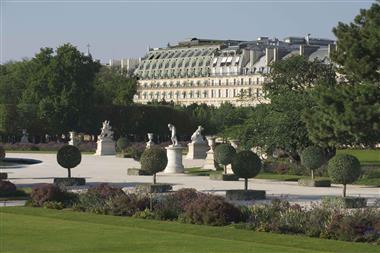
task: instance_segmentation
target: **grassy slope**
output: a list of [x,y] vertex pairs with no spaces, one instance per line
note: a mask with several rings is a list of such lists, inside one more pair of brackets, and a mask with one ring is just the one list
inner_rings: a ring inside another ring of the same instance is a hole
[[345,253],[364,252],[369,253],[378,251],[380,247],[372,245],[310,238],[298,236],[281,235],[268,233],[261,233],[236,229],[229,227],[214,227],[183,224],[172,222],[164,222],[111,216],[97,215],[67,211],[48,210],[39,208],[13,207],[0,208],[0,252],[4,253],[15,252],[36,252],[40,253],[47,252],[147,252],[219,252],[247,252],[290,253],[303,252],[307,253],[326,252],[340,252]]

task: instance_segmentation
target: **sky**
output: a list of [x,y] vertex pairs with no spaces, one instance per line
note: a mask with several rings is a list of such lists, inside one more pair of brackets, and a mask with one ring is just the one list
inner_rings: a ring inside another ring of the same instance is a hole
[[19,60],[32,57],[43,47],[55,48],[68,42],[74,45],[81,51],[87,52],[86,44],[90,44],[90,52],[95,59],[99,59],[104,63],[111,59],[143,57],[149,47],[165,47],[169,41],[172,44],[184,39],[193,37],[219,39],[253,40],[260,36],[265,36],[282,39],[288,36],[304,36],[309,33],[314,37],[335,39],[331,29],[340,22],[349,23],[358,14],[361,8],[369,8],[374,1],[357,0],[214,0],[101,0],[0,0],[0,18],[1,22],[0,43],[0,62],[4,63],[11,60]]

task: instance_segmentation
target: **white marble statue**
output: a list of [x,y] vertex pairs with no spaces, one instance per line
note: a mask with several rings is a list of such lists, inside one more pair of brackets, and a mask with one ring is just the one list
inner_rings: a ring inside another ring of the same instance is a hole
[[197,143],[202,144],[206,142],[204,140],[201,133],[204,129],[202,126],[198,126],[197,130],[195,131],[191,137],[192,144],[193,143]]
[[169,146],[174,147],[179,146],[176,134],[176,129],[174,125],[170,124],[168,124],[168,127],[171,132],[171,139],[172,145]]
[[75,131],[71,131],[69,132],[70,138],[70,139],[68,143],[69,145],[76,146],[79,144],[79,140],[77,135]]
[[115,155],[116,153],[115,146],[115,142],[113,139],[113,133],[111,125],[110,127],[110,122],[106,120],[106,121],[103,122],[103,126],[102,126],[100,135],[98,135],[97,148],[95,155],[101,155],[99,156],[108,155]]
[[98,139],[103,140],[110,139],[108,140],[113,140],[113,135],[114,131],[113,133],[112,128],[110,125],[110,122],[106,120],[106,121],[103,122],[103,125],[101,129],[101,133],[98,137]]
[[19,142],[24,143],[29,143],[27,130],[26,129],[22,129],[22,132],[23,136],[21,137],[21,141]]

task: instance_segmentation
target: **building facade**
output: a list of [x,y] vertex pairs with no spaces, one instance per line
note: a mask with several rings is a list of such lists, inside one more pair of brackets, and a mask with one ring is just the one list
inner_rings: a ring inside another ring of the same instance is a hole
[[147,103],[154,100],[160,101],[164,100],[186,105],[194,103],[202,103],[218,106],[226,101],[236,105],[253,105],[268,102],[264,99],[262,88],[265,81],[265,74],[269,72],[271,63],[296,55],[302,55],[311,60],[317,58],[328,61],[330,52],[334,45],[334,40],[318,39],[307,37],[287,37],[283,41],[261,37],[254,41],[220,40],[198,39],[194,38],[180,42],[173,46],[169,45],[165,48],[149,49],[148,53],[135,66],[134,73],[138,78],[138,89],[133,101],[137,103]]

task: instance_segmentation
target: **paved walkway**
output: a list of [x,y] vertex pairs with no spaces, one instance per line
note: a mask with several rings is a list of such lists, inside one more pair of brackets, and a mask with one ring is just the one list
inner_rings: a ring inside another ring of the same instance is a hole
[[[139,168],[140,164],[132,159],[122,158],[107,156],[83,155],[81,164],[72,170],[72,177],[86,177],[87,185],[91,185],[104,182],[112,183],[122,187],[132,187],[138,183],[147,182],[152,182],[152,176],[127,176],[127,168]],[[56,154],[22,153],[9,153],[6,157],[38,159],[43,162],[39,164],[21,166],[14,168],[1,169],[4,172],[8,172],[9,180],[20,186],[29,186],[39,183],[52,183],[54,177],[67,177],[67,170],[59,166],[56,161]],[[296,182],[290,182],[271,180],[249,179],[249,189],[266,190],[269,199],[276,198],[286,198],[293,202],[304,204],[310,204],[311,202],[320,200],[322,196],[331,195],[341,195],[342,191],[342,185],[334,185],[329,188],[324,188],[304,187],[298,186]],[[192,176],[181,174],[167,174],[159,173],[156,180],[160,183],[167,183],[174,184],[174,189],[187,188],[194,188],[201,191],[212,192],[218,194],[224,194],[226,189],[242,189],[244,185],[243,180],[238,181],[214,181],[204,176]],[[349,185],[346,190],[349,196],[360,196],[369,198],[369,203],[373,203],[376,200],[380,200],[380,188],[354,185]],[[195,167],[203,166],[204,160],[190,160],[184,159],[184,165],[186,168]]]

